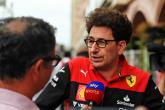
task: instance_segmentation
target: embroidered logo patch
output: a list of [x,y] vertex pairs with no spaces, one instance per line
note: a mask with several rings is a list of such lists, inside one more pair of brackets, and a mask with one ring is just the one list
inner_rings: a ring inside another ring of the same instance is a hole
[[86,78],[86,76],[88,72],[87,70],[85,73],[85,71],[81,69],[80,71]]
[[[117,100],[117,105],[122,105],[134,108],[135,106],[135,104],[131,102],[131,100],[129,96],[127,94],[124,98],[123,96],[123,100]],[[118,109],[121,110],[128,110],[126,109]]]
[[126,81],[128,85],[128,86],[133,87],[136,83],[136,76],[132,75],[126,77]]
[[78,90],[76,96],[76,100],[81,101],[86,101],[84,95],[85,90],[86,86],[84,85],[79,85]]

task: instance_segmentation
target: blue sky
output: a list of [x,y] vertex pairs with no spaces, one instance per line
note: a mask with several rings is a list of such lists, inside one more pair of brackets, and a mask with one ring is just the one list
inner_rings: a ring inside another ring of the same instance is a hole
[[71,45],[71,25],[71,0],[7,0],[10,2],[8,3],[13,3],[13,15],[16,16],[32,16],[41,18],[48,22],[57,28],[56,38],[58,43],[63,44],[67,47],[70,47]]

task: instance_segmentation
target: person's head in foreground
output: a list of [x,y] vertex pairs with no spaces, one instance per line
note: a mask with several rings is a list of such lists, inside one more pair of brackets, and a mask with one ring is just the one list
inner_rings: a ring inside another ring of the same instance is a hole
[[55,47],[56,43],[55,36],[55,29],[49,24],[41,19],[30,17],[17,17],[13,18],[8,18],[0,20],[0,89],[15,91],[16,92],[24,95],[31,99],[35,93],[36,93],[41,89],[42,89],[47,82],[50,76],[53,69],[56,65],[60,59],[59,57],[55,55]]

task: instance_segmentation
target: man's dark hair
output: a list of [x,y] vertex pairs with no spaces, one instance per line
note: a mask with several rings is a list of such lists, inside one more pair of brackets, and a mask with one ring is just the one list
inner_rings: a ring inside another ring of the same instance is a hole
[[116,10],[112,10],[107,8],[98,8],[96,9],[91,13],[90,14],[87,18],[86,21],[86,25],[88,33],[90,33],[91,28],[94,26],[105,26],[113,30],[112,31],[112,32],[115,39],[117,41],[125,40],[127,44],[128,43],[129,43],[131,37],[132,31],[132,25],[130,21],[128,20],[127,16],[120,12]]
[[22,79],[26,72],[32,65],[37,59],[48,56],[52,52],[54,48],[56,43],[55,38],[55,29],[49,24],[41,19],[36,18],[32,17],[17,17],[13,18],[7,18],[0,20],[0,80],[11,79],[9,78],[18,79]]

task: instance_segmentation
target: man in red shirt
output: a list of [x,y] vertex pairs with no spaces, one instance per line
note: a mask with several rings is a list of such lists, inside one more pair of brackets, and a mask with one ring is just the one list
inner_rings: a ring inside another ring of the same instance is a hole
[[73,59],[61,69],[48,85],[43,92],[36,101],[41,110],[52,110],[65,99],[69,99],[69,103],[71,107],[78,109],[85,107],[85,105],[89,104],[89,101],[85,99],[84,94],[86,87],[91,81],[97,81],[102,82],[105,87],[105,90],[103,99],[99,105],[95,105],[100,109],[125,110],[133,110],[136,106],[143,105],[147,107],[151,110],[164,110],[163,98],[153,81],[150,74],[128,64],[123,54],[126,47],[130,40],[132,32],[132,25],[127,16],[123,14],[118,11],[102,8],[98,8],[92,13],[87,17],[86,24],[87,30],[89,34],[84,41],[88,48],[89,58],[79,58]]

